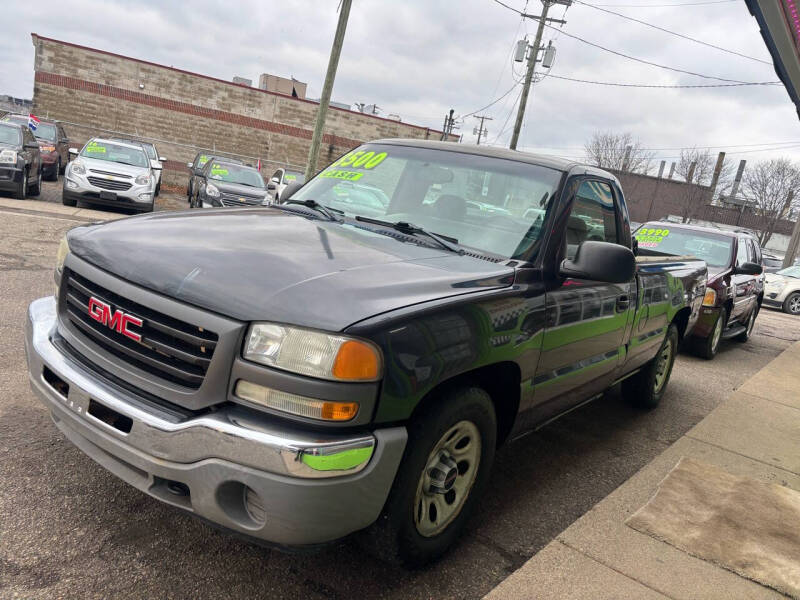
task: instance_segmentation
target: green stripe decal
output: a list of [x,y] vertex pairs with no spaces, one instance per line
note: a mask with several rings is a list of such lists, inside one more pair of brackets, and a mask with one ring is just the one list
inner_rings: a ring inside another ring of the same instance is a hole
[[314,470],[323,471],[346,470],[352,469],[369,460],[373,451],[373,447],[358,448],[344,451],[329,455],[320,455],[302,454],[302,462]]

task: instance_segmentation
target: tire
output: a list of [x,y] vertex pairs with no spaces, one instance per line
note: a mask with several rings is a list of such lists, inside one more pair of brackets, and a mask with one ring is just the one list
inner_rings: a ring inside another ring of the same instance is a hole
[[755,321],[760,309],[760,307],[757,303],[756,306],[752,309],[751,314],[748,318],[745,331],[735,337],[736,340],[743,343],[748,341],[752,337],[752,333],[754,328]]
[[789,314],[796,315],[800,315],[800,292],[794,292],[788,296],[784,302],[782,307],[783,311]]
[[59,177],[59,175],[61,171],[61,163],[60,158],[59,158],[57,163],[54,168],[51,175],[49,175],[46,179],[49,181],[57,181]]
[[[488,482],[495,451],[497,428],[494,406],[488,394],[481,388],[467,387],[445,393],[413,418],[408,428],[409,442],[385,506],[378,520],[360,537],[369,552],[388,562],[409,567],[417,567],[438,559],[454,544],[463,531],[471,513]],[[445,493],[430,492],[431,486],[449,490]],[[437,449],[452,460],[443,459]],[[439,476],[431,478],[433,471]]]
[[26,168],[23,172],[22,179],[17,186],[14,192],[14,198],[19,199],[25,199],[27,195],[28,191],[28,172]]
[[41,192],[43,174],[41,165],[38,172],[36,183],[29,189],[29,196],[39,196]]
[[714,328],[708,338],[695,340],[695,351],[699,356],[708,360],[712,360],[717,355],[721,341],[721,335],[726,326],[728,316],[726,307],[722,307],[715,322]]
[[658,406],[667,386],[678,350],[679,336],[677,327],[674,323],[669,326],[663,342],[654,358],[637,373],[622,382],[622,395],[629,403],[642,408],[652,409]]
[[61,157],[59,157],[58,162],[58,171],[60,175],[63,175],[65,172],[66,167],[67,166],[62,163]]
[[65,194],[65,190],[62,189],[62,203],[64,206],[68,206],[73,207],[77,206],[77,200],[73,199],[67,198]]
[[149,207],[142,209],[138,211],[139,214],[150,213],[154,212],[154,202],[149,205]]
[[159,196],[160,192],[160,180],[157,185],[154,193],[154,197],[155,197]]

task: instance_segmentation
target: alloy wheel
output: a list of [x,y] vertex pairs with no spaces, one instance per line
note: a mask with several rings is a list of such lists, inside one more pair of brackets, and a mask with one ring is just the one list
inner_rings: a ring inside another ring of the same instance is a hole
[[800,296],[796,296],[790,300],[789,305],[789,309],[792,314],[800,314]]
[[659,356],[654,381],[654,388],[656,393],[660,392],[666,381],[673,354],[673,347],[671,342],[668,340]]
[[721,337],[723,324],[721,314],[717,320],[713,333],[712,341],[712,345],[711,347],[713,352],[716,352],[717,348],[718,348]]
[[414,501],[414,522],[418,533],[425,537],[432,537],[441,533],[455,518],[463,507],[477,476],[481,454],[481,436],[477,427],[473,422],[464,420],[457,423],[447,430],[433,448],[419,479]]

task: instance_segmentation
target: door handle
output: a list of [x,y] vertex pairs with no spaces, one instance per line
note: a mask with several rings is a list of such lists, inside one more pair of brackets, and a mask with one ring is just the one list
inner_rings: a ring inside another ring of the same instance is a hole
[[630,300],[628,295],[622,295],[617,298],[616,305],[617,311],[620,312],[624,311],[628,309],[630,304]]

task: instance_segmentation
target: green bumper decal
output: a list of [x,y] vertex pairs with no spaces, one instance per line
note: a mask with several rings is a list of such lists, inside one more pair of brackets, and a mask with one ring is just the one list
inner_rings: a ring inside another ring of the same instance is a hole
[[347,470],[354,468],[370,459],[373,451],[373,447],[367,447],[348,450],[329,455],[320,455],[302,454],[302,462],[311,468],[320,471]]

